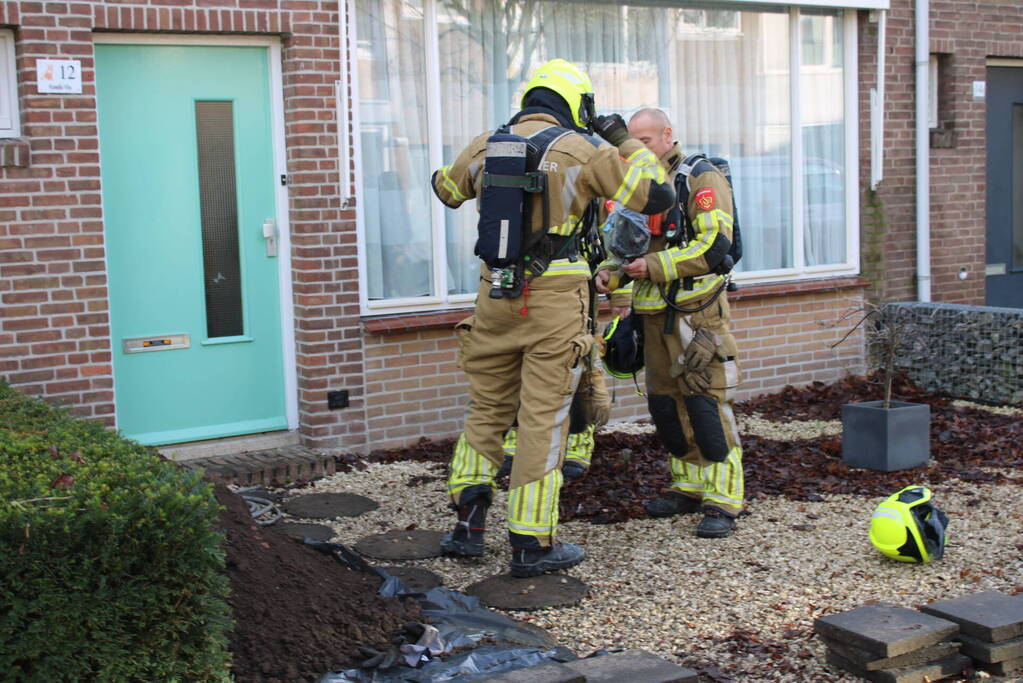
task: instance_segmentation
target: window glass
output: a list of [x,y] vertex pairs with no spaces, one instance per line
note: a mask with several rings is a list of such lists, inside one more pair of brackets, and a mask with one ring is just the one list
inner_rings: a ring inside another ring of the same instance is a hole
[[7,29],[0,29],[0,137],[17,137],[20,133],[18,108],[16,70],[13,32]]
[[419,0],[374,0],[358,3],[356,18],[362,175],[362,195],[359,202],[364,222],[367,289],[369,300],[419,297],[433,294],[432,227],[429,208],[433,198],[427,181],[431,172],[428,147],[425,52],[423,7]]
[[[548,0],[384,0],[358,0],[358,30],[364,221],[370,299],[429,294],[432,268],[444,294],[455,297],[477,291],[480,265],[473,252],[478,214],[473,201],[456,210],[443,209],[446,250],[441,260],[430,259],[431,201],[428,185],[425,83],[439,92],[441,159],[448,164],[474,136],[505,123],[518,108],[523,86],[535,67],[554,57],[570,59],[587,72],[593,84],[598,112],[629,114],[648,105],[666,110],[684,152],[726,157],[731,163],[745,247],[739,270],[753,272],[793,268],[798,247],[809,250],[802,260],[812,265],[845,263],[843,72],[841,11],[806,12],[800,19],[802,168],[806,190],[799,207],[792,208],[793,131],[790,15],[787,7],[765,8],[640,6]],[[425,73],[424,34],[436,30],[438,73]],[[803,213],[804,245],[793,244],[793,210]],[[423,27],[423,2],[435,7],[436,26]],[[415,264],[416,278],[399,277],[394,262]]]
[[845,224],[844,81],[842,58],[844,47],[842,39],[842,16],[839,12],[816,11],[801,17],[800,25],[803,57],[800,77],[804,192],[803,210],[804,260],[809,267],[844,263],[847,257]]

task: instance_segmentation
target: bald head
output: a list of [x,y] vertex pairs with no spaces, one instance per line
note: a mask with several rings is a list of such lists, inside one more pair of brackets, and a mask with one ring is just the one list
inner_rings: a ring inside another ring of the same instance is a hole
[[673,132],[670,121],[665,112],[660,109],[651,107],[641,109],[633,114],[628,123],[628,129],[631,136],[639,140],[660,158],[673,147]]

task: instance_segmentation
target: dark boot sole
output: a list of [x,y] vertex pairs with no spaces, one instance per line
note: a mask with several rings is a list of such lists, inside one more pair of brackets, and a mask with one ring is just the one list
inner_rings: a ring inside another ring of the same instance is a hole
[[730,536],[734,532],[734,528],[726,531],[720,532],[713,532],[697,531],[696,533],[697,537],[704,538],[724,538]]
[[440,546],[443,554],[464,557],[476,557],[483,556],[485,551],[485,546],[482,544],[474,544],[456,541],[441,541]]
[[664,511],[656,511],[652,510],[648,507],[644,507],[651,517],[658,518],[663,518],[682,515],[694,514],[701,511],[702,505],[700,501],[694,499],[694,503],[691,507],[687,505],[676,510]]
[[510,567],[510,573],[512,577],[519,578],[526,578],[540,576],[544,574],[571,568],[580,564],[587,558],[584,554],[583,556],[573,560],[567,561],[558,561],[540,560],[535,563],[527,565],[518,565],[512,564]]

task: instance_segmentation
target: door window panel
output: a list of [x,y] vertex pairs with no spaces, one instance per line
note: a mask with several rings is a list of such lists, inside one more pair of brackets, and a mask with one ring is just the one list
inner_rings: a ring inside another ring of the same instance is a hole
[[235,147],[232,103],[220,101],[199,101],[195,104],[198,156],[198,171],[203,254],[207,333],[209,338],[239,336],[244,334],[235,165]]

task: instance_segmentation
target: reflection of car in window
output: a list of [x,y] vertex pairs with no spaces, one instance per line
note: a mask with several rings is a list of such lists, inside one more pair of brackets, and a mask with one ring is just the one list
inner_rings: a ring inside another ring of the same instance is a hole
[[[792,267],[791,230],[792,217],[791,196],[792,175],[790,158],[786,156],[729,157],[745,246],[744,256],[739,265],[739,271],[753,271]],[[806,255],[805,262],[809,265],[842,262],[845,257],[845,186],[842,167],[828,159],[810,158],[804,164],[804,200],[802,204]]]

